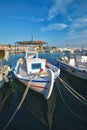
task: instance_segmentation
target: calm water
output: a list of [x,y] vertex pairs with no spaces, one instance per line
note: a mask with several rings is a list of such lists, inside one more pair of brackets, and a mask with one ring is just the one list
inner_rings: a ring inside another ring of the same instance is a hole
[[[87,130],[87,105],[83,104],[67,91],[65,87],[59,83],[60,84],[57,90],[57,95],[56,106],[53,119],[52,130]],[[32,130],[37,129],[44,130],[48,130],[48,128],[43,125],[38,119],[31,115],[28,115],[27,111],[23,108],[25,107],[21,107],[21,108],[18,112],[13,120],[9,126],[7,130]],[[17,90],[16,92],[17,86],[18,85],[14,82],[15,93],[12,100],[10,107],[2,112],[0,112],[0,130],[3,130],[4,127],[12,115],[16,108],[18,103]],[[49,61],[53,63],[56,57],[60,58],[59,57],[59,53],[51,53],[53,54],[47,53],[42,53],[38,56],[45,58],[45,56],[48,60]],[[15,64],[15,60],[14,55],[10,55],[8,63],[9,64],[13,66]],[[19,55],[16,55],[16,59],[20,58],[19,57]],[[20,57],[24,55],[22,54],[20,54]],[[5,62],[4,63],[5,65]]]

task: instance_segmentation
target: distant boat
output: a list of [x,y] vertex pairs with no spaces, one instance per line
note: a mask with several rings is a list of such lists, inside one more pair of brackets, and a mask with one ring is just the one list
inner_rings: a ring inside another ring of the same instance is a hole
[[53,88],[54,83],[57,77],[59,76],[60,72],[60,68],[57,67],[47,62],[46,59],[42,59],[38,57],[38,52],[26,52],[25,55],[25,57],[19,59],[17,62],[16,66],[14,68],[14,74],[18,80],[24,84],[26,86],[30,85],[30,89],[31,89],[41,94],[46,98],[44,99],[49,99],[51,95]]
[[55,52],[53,50],[53,49],[48,48],[46,51],[46,52],[51,53]]
[[81,57],[78,61],[78,58],[73,58],[75,57],[69,58],[66,56],[63,57],[59,58],[61,59],[56,59],[56,64],[60,65],[61,70],[64,70],[74,76],[79,78],[87,80],[87,56],[81,56]]

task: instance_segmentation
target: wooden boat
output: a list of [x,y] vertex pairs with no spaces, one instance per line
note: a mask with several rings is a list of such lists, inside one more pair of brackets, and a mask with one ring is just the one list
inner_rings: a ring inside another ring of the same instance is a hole
[[7,82],[9,82],[8,78],[8,74],[10,70],[10,67],[7,65],[3,65],[5,66],[0,65],[0,88]]
[[5,48],[1,47],[3,48],[0,48],[0,88],[6,83],[4,82],[8,82],[8,74],[10,70],[10,67],[7,65],[2,65],[2,61],[5,60],[9,59],[8,58],[8,52]]
[[64,70],[72,75],[81,79],[83,79],[87,80],[87,61],[86,63],[87,59],[87,56],[83,57],[81,55],[81,59],[79,61],[77,57],[77,59],[73,58],[75,57],[69,58],[65,56],[66,57],[61,57],[61,59],[56,59],[57,64],[61,66],[59,67],[63,70]]
[[48,99],[50,96],[52,92],[54,83],[57,77],[59,76],[60,72],[60,68],[57,67],[47,62],[46,59],[42,59],[38,57],[38,52],[26,52],[25,55],[25,57],[19,59],[16,64],[14,68],[14,74],[19,81],[23,83],[23,84],[27,86],[30,85],[30,89],[31,89],[41,94],[46,98],[44,99]]

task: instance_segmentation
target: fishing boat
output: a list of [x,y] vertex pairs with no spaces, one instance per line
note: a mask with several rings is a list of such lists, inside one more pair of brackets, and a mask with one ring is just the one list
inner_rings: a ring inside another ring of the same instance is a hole
[[[26,86],[27,86],[31,87],[29,88],[41,94],[46,98],[44,99],[49,99],[52,92],[54,83],[57,77],[59,76],[60,72],[60,68],[57,67],[47,62],[47,60],[43,58],[41,58],[38,56],[39,54],[37,50],[35,51],[33,51],[29,49],[29,45],[32,46],[30,45],[38,46],[42,46],[43,44],[47,44],[47,43],[41,40],[36,41],[32,39],[31,41],[20,41],[15,43],[16,47],[15,47],[17,51],[17,48],[21,48],[17,46],[19,46],[19,45],[23,46],[27,46],[28,44],[28,48],[26,48],[25,54],[23,58],[19,58],[19,59],[16,64],[13,68],[14,68],[13,71],[16,78]],[[30,48],[32,48],[31,46]]]
[[24,57],[19,59],[16,64],[14,68],[14,74],[18,80],[24,84],[24,85],[28,87],[30,84],[30,89],[31,89],[41,94],[46,98],[44,99],[49,99],[52,92],[54,83],[57,77],[59,76],[60,72],[60,68],[57,67],[47,62],[46,59],[39,58],[38,56],[38,52],[30,51],[31,52],[26,51]]
[[87,56],[82,56],[79,58],[72,57],[72,56],[68,58],[69,57],[65,56],[63,57],[59,58],[61,59],[56,59],[56,63],[59,65],[60,65],[61,70],[63,70],[71,74],[72,75],[81,79],[83,79],[87,80]]
[[8,58],[8,50],[7,52],[6,48],[2,47],[0,49],[0,89],[6,82],[10,81],[8,79],[8,74],[10,70],[10,67],[7,65],[3,65],[2,62],[3,60],[7,60]]

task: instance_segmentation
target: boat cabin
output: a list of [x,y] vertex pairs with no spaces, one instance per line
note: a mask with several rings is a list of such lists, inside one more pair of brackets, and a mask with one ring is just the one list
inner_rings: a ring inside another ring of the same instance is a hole
[[[26,52],[26,56],[25,59],[26,57],[26,62],[27,66],[28,74],[35,73],[39,73],[42,68],[45,73],[45,69],[46,61],[45,59],[38,58],[38,53],[34,52],[36,53],[32,52],[34,53]],[[33,58],[30,57],[33,56]]]

